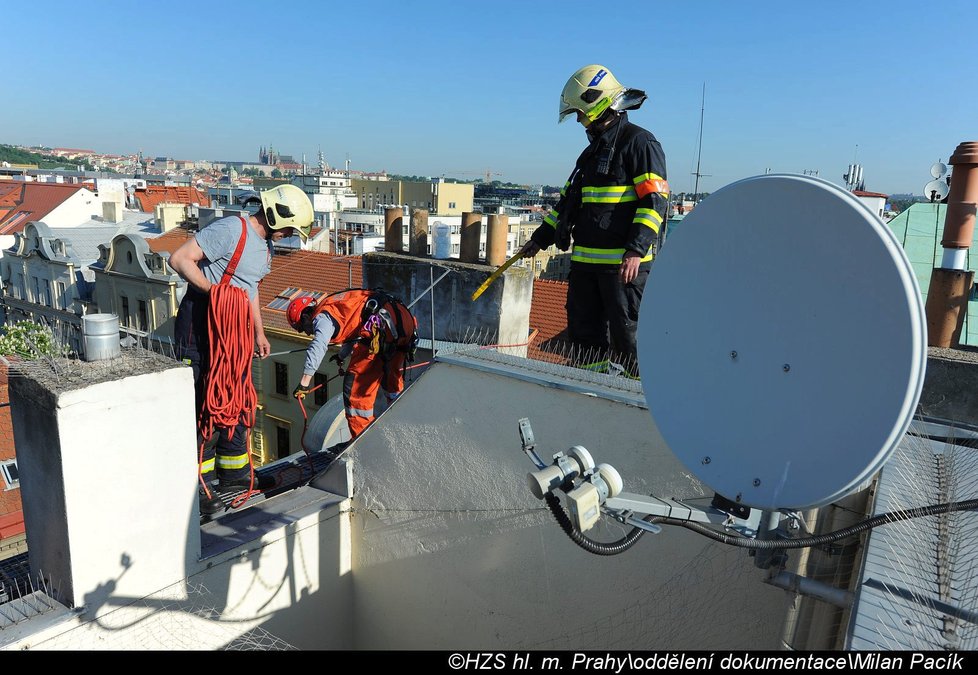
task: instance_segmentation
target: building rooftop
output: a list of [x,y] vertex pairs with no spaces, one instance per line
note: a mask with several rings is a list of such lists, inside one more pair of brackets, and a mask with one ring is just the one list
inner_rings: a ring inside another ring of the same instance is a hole
[[170,203],[193,204],[207,206],[211,203],[206,193],[194,187],[186,186],[173,186],[149,185],[143,190],[136,190],[133,196],[143,212],[152,213],[157,205],[161,203]]
[[17,181],[0,181],[0,234],[11,234],[21,231],[26,223],[35,220],[41,220],[70,197],[85,187],[75,184],[42,183]]

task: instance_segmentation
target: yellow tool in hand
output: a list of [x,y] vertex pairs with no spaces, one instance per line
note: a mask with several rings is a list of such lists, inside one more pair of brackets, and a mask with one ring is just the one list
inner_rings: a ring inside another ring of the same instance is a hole
[[515,262],[522,257],[522,251],[520,251],[505,262],[490,275],[486,280],[471,296],[471,300],[474,301],[480,297],[496,279],[497,279]]

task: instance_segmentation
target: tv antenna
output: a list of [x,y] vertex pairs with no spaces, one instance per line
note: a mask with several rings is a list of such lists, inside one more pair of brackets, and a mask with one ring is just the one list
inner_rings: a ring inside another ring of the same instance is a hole
[[705,110],[705,81],[702,88],[701,111],[701,116],[699,128],[697,159],[696,171],[693,174],[695,178],[693,194],[694,204],[698,197],[698,186],[700,177],[709,177],[709,174],[702,174],[700,170],[701,166],[701,156],[704,118]]
[[940,202],[949,194],[949,187],[944,177],[947,173],[948,169],[944,163],[939,161],[932,165],[930,172],[934,180],[928,182],[923,189],[923,196],[932,202]]

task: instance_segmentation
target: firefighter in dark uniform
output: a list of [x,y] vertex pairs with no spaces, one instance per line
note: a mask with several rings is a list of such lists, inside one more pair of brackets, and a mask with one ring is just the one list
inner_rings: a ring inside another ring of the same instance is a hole
[[607,371],[610,359],[624,366],[629,375],[637,375],[636,333],[639,307],[658,236],[670,200],[664,154],[654,134],[628,121],[627,111],[638,109],[647,97],[643,91],[623,87],[606,67],[591,64],[577,71],[567,82],[560,97],[559,121],[574,113],[585,129],[590,143],[581,154],[561,194],[561,198],[520,251],[529,258],[552,244],[565,251],[572,247],[567,304],[569,338],[579,365]]

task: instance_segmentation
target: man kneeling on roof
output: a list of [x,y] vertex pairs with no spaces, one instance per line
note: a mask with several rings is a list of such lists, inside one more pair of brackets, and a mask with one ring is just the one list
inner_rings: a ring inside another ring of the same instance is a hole
[[358,437],[374,419],[374,405],[379,387],[383,387],[390,403],[403,391],[405,364],[413,360],[418,340],[416,319],[401,301],[382,290],[352,289],[324,297],[318,302],[308,295],[294,299],[287,308],[287,318],[293,329],[314,336],[307,349],[302,378],[292,394],[300,400],[310,391],[310,384],[330,345],[341,345],[340,352],[331,358],[342,367],[346,358],[350,356],[350,363],[345,372],[343,391],[345,412],[352,439]]

